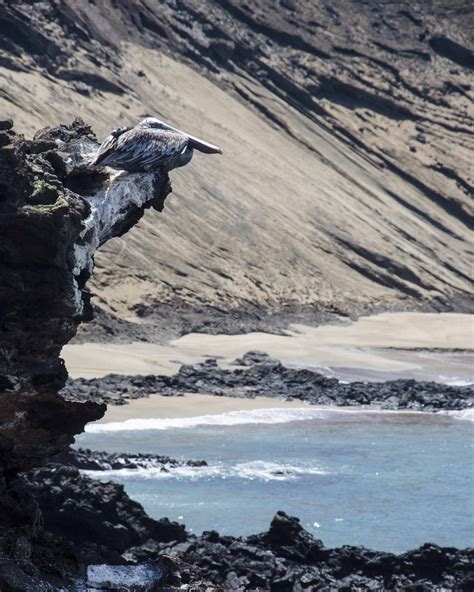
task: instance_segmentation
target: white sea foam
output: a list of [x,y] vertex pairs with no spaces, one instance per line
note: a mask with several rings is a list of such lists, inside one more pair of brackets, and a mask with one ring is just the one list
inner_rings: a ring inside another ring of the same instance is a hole
[[295,480],[302,475],[324,475],[329,473],[316,466],[308,466],[303,464],[281,463],[259,460],[227,466],[221,463],[213,465],[198,467],[190,466],[172,467],[165,470],[158,467],[144,467],[136,469],[124,469],[101,471],[84,471],[85,474],[102,479],[116,478],[125,479],[151,479],[155,480],[176,479],[186,480],[239,478],[248,480],[281,481]]
[[[121,422],[93,423],[86,426],[85,431],[91,433],[98,433],[131,431],[180,429],[193,428],[199,426],[227,426],[257,424],[279,424],[298,421],[341,419],[346,416],[360,417],[366,414],[400,414],[400,411],[388,410],[376,408],[324,408],[313,406],[295,408],[273,408],[233,411],[220,414],[198,416],[178,418],[139,418],[129,419]],[[406,413],[420,413],[418,412],[402,411]]]
[[474,384],[472,380],[463,379],[455,377],[453,378],[441,376],[440,375],[436,381],[437,382],[441,382],[449,386],[473,386]]
[[313,407],[302,407],[300,408],[273,408],[233,411],[220,414],[178,418],[161,418],[129,419],[122,422],[116,422],[89,424],[85,427],[87,432],[96,433],[123,431],[179,429],[190,428],[202,425],[219,426],[227,426],[247,424],[270,424],[285,423],[293,421],[302,421],[314,419],[326,419],[333,410],[323,410]]
[[454,418],[474,422],[474,408],[468,408],[470,409],[458,410],[448,411],[444,411],[440,412]]

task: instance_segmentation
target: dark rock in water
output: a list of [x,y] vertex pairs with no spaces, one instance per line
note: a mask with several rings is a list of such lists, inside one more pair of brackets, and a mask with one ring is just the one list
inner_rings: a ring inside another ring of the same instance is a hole
[[207,462],[203,460],[197,460],[179,461],[166,456],[142,453],[137,454],[123,453],[112,453],[87,449],[69,449],[68,451],[54,456],[49,459],[49,463],[71,466],[82,470],[99,471],[126,469],[150,468],[155,467],[168,469],[183,466],[189,466],[198,467],[207,466]]
[[433,382],[422,382],[402,379],[378,383],[372,382],[341,383],[337,380],[308,369],[287,368],[263,352],[250,352],[235,361],[236,369],[224,369],[219,367],[215,359],[210,359],[201,364],[183,365],[177,374],[171,376],[149,375],[142,376],[110,375],[101,378],[69,380],[63,392],[70,400],[102,402],[113,404],[122,404],[131,399],[148,396],[154,393],[168,396],[192,393],[251,398],[260,395],[276,398],[296,399],[315,405],[351,406],[368,405],[385,409],[406,409],[422,411],[456,410],[474,407],[474,388],[470,386],[451,386]]
[[[148,546],[145,555],[154,556],[161,553],[175,555],[199,570],[203,579],[212,581],[218,590],[279,590],[292,592],[311,591],[339,591],[421,590],[429,592],[438,592],[442,590],[470,590],[474,580],[474,550],[459,550],[431,545],[425,545],[419,549],[398,555],[373,551],[360,547],[347,546],[334,549],[327,549],[299,524],[299,520],[279,511],[272,522],[268,532],[244,538],[222,537],[215,531],[205,533],[200,537],[189,536],[186,544]],[[140,556],[140,548],[129,551]]]

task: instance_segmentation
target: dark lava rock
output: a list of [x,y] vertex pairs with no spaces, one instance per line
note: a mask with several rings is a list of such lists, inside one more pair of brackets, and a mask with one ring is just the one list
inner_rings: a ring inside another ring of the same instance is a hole
[[81,470],[100,471],[127,469],[152,468],[156,467],[166,470],[181,466],[189,466],[198,467],[207,466],[206,460],[198,460],[178,461],[167,456],[142,453],[137,454],[123,453],[112,453],[87,449],[70,449],[65,452],[50,458],[50,463],[70,466],[75,467]]
[[9,119],[5,120],[1,120],[0,123],[0,130],[10,130],[13,126],[13,120]]
[[[313,538],[300,524],[299,519],[291,517],[280,511],[275,516],[271,523],[269,531],[265,536],[264,541],[272,550],[282,556],[295,561],[311,563],[317,560],[321,560],[328,555],[324,550],[322,541]],[[256,536],[254,540],[259,540]]]
[[[302,527],[299,520],[281,511],[276,514],[267,532],[247,537],[220,536],[216,531],[204,532],[200,537],[187,533],[183,526],[164,519],[154,520],[147,516],[140,505],[129,499],[119,484],[99,482],[81,475],[76,468],[51,465],[24,473],[14,484],[15,495],[32,500],[24,506],[24,514],[32,520],[41,513],[44,518],[41,539],[45,545],[43,561],[49,561],[56,545],[65,540],[64,547],[74,560],[70,566],[63,560],[64,550],[57,556],[62,558],[57,568],[67,578],[80,562],[118,564],[129,562],[136,564],[160,565],[164,557],[168,563],[169,589],[222,591],[239,590],[331,591],[404,590],[435,592],[442,590],[471,591],[474,583],[474,549],[443,548],[433,544],[427,544],[413,551],[397,555],[351,546],[329,549]],[[16,543],[19,553],[38,553],[26,538]],[[29,584],[22,591],[28,592],[39,589]],[[0,562],[5,539],[0,536]]]
[[130,399],[149,396],[154,393],[168,396],[192,393],[251,398],[260,395],[276,398],[297,399],[311,404],[343,406],[369,405],[387,409],[406,409],[422,411],[456,410],[474,407],[474,390],[472,386],[450,386],[438,383],[402,379],[378,383],[374,382],[354,382],[346,384],[308,369],[288,368],[262,352],[250,352],[235,361],[236,369],[224,369],[219,367],[215,359],[210,359],[201,364],[183,365],[177,374],[171,376],[149,375],[142,376],[108,375],[102,378],[69,380],[63,392],[67,398],[78,401],[106,402],[110,404],[124,404]]
[[206,532],[199,537],[189,535],[186,542],[171,545],[149,544],[129,550],[130,554],[141,558],[158,556],[163,553],[179,558],[199,571],[202,578],[212,582],[217,590],[262,590],[295,592],[308,591],[356,591],[407,590],[433,592],[444,590],[470,591],[474,580],[474,549],[459,550],[428,544],[398,556],[393,554],[373,551],[360,547],[347,546],[334,549],[326,549],[322,543],[301,527],[299,520],[280,511],[273,519],[268,532],[244,538],[221,536],[215,531]]
[[146,542],[149,538],[161,542],[175,541],[180,542],[187,540],[184,527],[165,518],[157,521],[147,516],[141,505],[129,498],[122,485],[100,481],[81,475],[77,468],[56,465],[34,469],[23,476],[16,485],[16,490],[28,492],[34,495],[43,516],[44,526],[49,532],[79,543],[91,542],[122,554],[127,548]]
[[[8,122],[4,121],[0,151],[0,328],[0,467],[17,468],[24,467],[68,446],[74,434],[81,432],[86,423],[102,416],[106,408],[94,404],[72,405],[57,394],[67,378],[64,362],[58,357],[62,347],[73,336],[80,321],[78,297],[80,293],[73,271],[73,251],[90,211],[89,204],[79,196],[67,190],[57,177],[51,164],[35,143],[16,134]],[[74,122],[68,129],[70,136],[78,141],[79,133]]]

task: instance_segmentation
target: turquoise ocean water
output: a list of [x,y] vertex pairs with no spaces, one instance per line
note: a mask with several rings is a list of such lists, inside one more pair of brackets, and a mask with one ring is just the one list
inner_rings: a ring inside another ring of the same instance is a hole
[[123,483],[129,495],[141,503],[150,515],[157,518],[165,516],[183,523],[195,533],[215,529],[224,534],[245,535],[266,530],[275,512],[280,509],[299,517],[303,525],[328,546],[356,544],[387,551],[402,552],[427,542],[460,547],[474,546],[474,427],[470,419],[446,415],[329,410],[306,407],[300,410],[288,409],[246,411],[182,420],[137,420],[133,423],[91,425],[88,432],[77,438],[77,445],[100,450],[159,453],[180,459],[206,459],[208,467],[184,467],[165,473],[155,468],[114,471],[94,475]]

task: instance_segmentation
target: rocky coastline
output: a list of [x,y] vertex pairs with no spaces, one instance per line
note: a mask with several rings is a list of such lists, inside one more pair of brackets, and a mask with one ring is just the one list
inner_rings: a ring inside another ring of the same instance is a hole
[[125,375],[111,374],[101,378],[87,379],[83,378],[69,379],[62,392],[68,400],[122,405],[131,400],[157,394],[168,396],[177,396],[187,393],[246,398],[253,398],[257,395],[289,400],[297,400],[314,405],[351,406],[371,406],[392,410],[432,411],[468,409],[474,407],[474,388],[470,386],[449,386],[434,382],[423,382],[412,380],[396,380],[384,382],[360,382],[342,383],[312,370],[285,367],[282,363],[261,352],[249,352],[234,362],[235,368],[228,369],[219,366],[216,359],[209,359],[200,364],[183,365],[177,374],[171,376],[157,375]]
[[[0,589],[9,591],[82,592],[86,590],[130,590],[141,592],[186,590],[190,592],[268,591],[275,592],[315,592],[384,590],[437,592],[441,590],[469,591],[474,583],[474,549],[459,550],[428,543],[417,549],[398,555],[348,545],[338,548],[328,548],[302,527],[298,519],[280,511],[274,517],[267,532],[246,537],[221,536],[217,531],[208,531],[198,536],[187,531],[183,525],[166,519],[155,520],[147,516],[140,504],[130,499],[121,485],[101,479],[100,472],[115,467],[163,466],[170,470],[181,463],[164,456],[117,454],[86,450],[69,450],[59,456],[52,457],[46,465],[19,474],[10,486],[14,495],[24,500],[34,498],[36,515],[41,515],[41,528],[30,543],[25,535],[16,539],[16,562],[6,560],[5,547],[14,541],[4,534],[0,538]],[[138,580],[132,585],[123,587],[123,578],[131,576],[138,569]],[[99,479],[83,474],[83,470],[97,471]],[[35,567],[26,570],[28,552]],[[204,461],[187,461],[193,466],[202,465]]]
[[236,369],[222,370],[214,359],[195,366],[183,366],[175,377],[108,377],[95,381],[67,381],[67,372],[59,356],[62,346],[71,339],[80,323],[92,314],[86,284],[92,272],[95,251],[109,239],[127,232],[150,206],[160,211],[170,188],[167,175],[118,175],[110,171],[96,171],[87,161],[97,144],[91,129],[81,121],[38,132],[32,141],[14,133],[12,121],[0,121],[0,225],[2,233],[0,248],[0,483],[0,591],[5,592],[83,592],[88,589],[145,592],[173,590],[201,591],[262,590],[299,592],[303,590],[471,590],[474,578],[471,569],[474,552],[428,545],[399,556],[353,547],[327,549],[302,528],[297,519],[278,512],[267,533],[244,538],[221,536],[215,531],[195,537],[181,525],[164,519],[154,520],[117,484],[91,478],[81,470],[105,470],[109,467],[141,467],[152,463],[168,471],[180,464],[166,457],[109,455],[98,452],[71,452],[68,447],[88,422],[102,418],[108,402],[123,403],[131,398],[157,392],[172,395],[202,391],[216,395],[291,397],[318,404],[369,404],[421,409],[464,408],[472,405],[472,391],[401,381],[379,385],[343,385],[311,371],[287,368],[264,354],[253,352],[236,361]]
[[123,453],[114,453],[85,449],[80,449],[71,448],[63,452],[50,458],[48,464],[53,464],[64,465],[86,471],[102,471],[126,469],[152,468],[158,468],[165,472],[177,467],[187,466],[192,467],[200,467],[207,466],[206,460],[195,460],[179,461],[168,456],[142,453],[137,454]]
[[[436,592],[442,590],[470,591],[474,583],[474,549],[445,548],[429,543],[417,549],[398,555],[351,546],[330,549],[304,529],[297,519],[281,511],[276,514],[267,532],[246,537],[221,536],[217,531],[208,531],[199,536],[187,532],[184,526],[166,519],[154,520],[147,516],[139,504],[129,499],[121,485],[91,478],[81,474],[77,468],[54,463],[22,474],[15,485],[18,493],[33,492],[43,516],[44,527],[57,544],[59,540],[82,550],[83,556],[89,563],[107,563],[109,575],[119,568],[131,569],[135,566],[153,566],[160,571],[152,584],[143,581],[135,587],[125,589],[145,592],[155,590],[177,590],[223,592],[246,590],[280,592],[376,591],[380,590]],[[73,591],[86,589],[87,577],[78,570],[68,573],[61,564],[63,580],[71,579],[68,587],[64,582],[61,590]],[[7,573],[0,576],[1,590],[20,590],[10,585]],[[109,581],[92,589],[111,590],[124,590]],[[53,587],[31,588],[26,590],[58,590]]]

